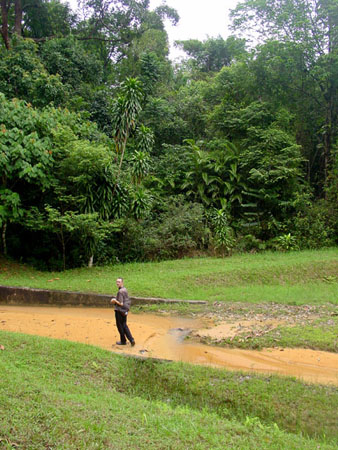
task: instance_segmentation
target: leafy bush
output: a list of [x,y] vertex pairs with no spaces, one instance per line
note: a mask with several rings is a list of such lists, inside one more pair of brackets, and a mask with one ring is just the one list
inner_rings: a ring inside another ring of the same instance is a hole
[[14,43],[13,48],[9,51],[4,48],[0,48],[0,91],[10,99],[17,98],[28,101],[35,106],[42,107],[51,104],[56,106],[64,104],[69,97],[69,88],[62,84],[61,77],[57,73],[54,75],[49,74],[37,54],[38,47],[33,41],[29,40],[18,39]]
[[314,249],[334,245],[337,241],[337,231],[334,227],[338,225],[332,222],[331,210],[330,205],[326,200],[320,200],[313,203],[308,203],[307,208],[299,211],[293,222],[294,230],[294,234],[301,249],[302,248],[310,248]]
[[228,215],[225,209],[215,209],[209,214],[209,218],[212,226],[213,232],[213,244],[216,249],[219,249],[228,253],[230,253],[234,246],[235,242],[234,233],[232,229],[229,225]]
[[148,259],[176,258],[186,255],[193,250],[202,248],[206,246],[209,240],[210,233],[205,224],[203,206],[197,203],[184,202],[184,197],[180,195],[176,197],[172,197],[163,205],[163,209],[149,225],[147,228],[144,243],[144,256]]
[[210,232],[206,225],[204,217],[204,210],[201,204],[185,202],[183,195],[170,197],[166,202],[155,205],[150,215],[146,219],[139,221],[128,219],[124,228],[121,233],[119,243],[119,256],[123,261],[134,260],[154,260],[178,258],[191,254],[192,251],[202,249],[208,246],[210,236]]
[[243,235],[239,235],[236,240],[236,250],[241,251],[249,251],[253,253],[257,252],[258,251],[263,251],[267,249],[267,243],[258,238],[253,234],[247,234]]
[[298,249],[297,238],[290,233],[286,233],[284,234],[279,236],[272,240],[275,247],[277,250],[286,251],[296,250]]

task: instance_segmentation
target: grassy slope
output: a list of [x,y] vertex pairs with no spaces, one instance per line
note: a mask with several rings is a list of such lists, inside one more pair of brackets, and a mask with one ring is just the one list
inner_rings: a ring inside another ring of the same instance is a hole
[[337,448],[333,440],[337,432],[338,391],[334,388],[308,385],[291,379],[247,375],[175,363],[164,363],[126,358],[90,346],[11,333],[0,332],[0,344],[6,347],[0,354],[0,447],[30,449],[62,448],[87,449],[98,448],[211,449],[235,448],[240,449],[314,449]]
[[195,299],[214,301],[273,302],[295,305],[307,304],[338,303],[337,291],[338,287],[338,248],[322,250],[285,253],[269,252],[254,255],[250,254],[237,255],[227,258],[202,258],[146,263],[119,264],[109,267],[86,268],[71,270],[60,273],[49,273],[36,271],[29,267],[12,264],[0,260],[0,284],[54,289],[108,293],[116,292],[115,279],[119,276],[124,277],[130,293],[135,296],[156,296],[166,298]]

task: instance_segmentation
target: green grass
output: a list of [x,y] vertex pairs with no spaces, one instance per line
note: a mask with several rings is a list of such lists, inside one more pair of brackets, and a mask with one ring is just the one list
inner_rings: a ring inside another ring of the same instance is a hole
[[0,448],[38,449],[50,448],[63,449],[124,449],[128,448],[147,449],[222,449],[226,448],[243,449],[337,449],[338,390],[333,387],[305,384],[293,379],[242,374],[178,363],[172,363],[123,357],[91,346],[13,333],[0,332],[0,342],[5,348],[0,354]]
[[259,303],[264,302],[274,302],[292,305],[332,303],[338,304],[338,248],[321,250],[294,252],[287,253],[269,252],[254,254],[235,255],[227,258],[202,258],[146,263],[119,264],[112,266],[77,269],[51,273],[37,271],[27,266],[17,265],[3,260],[0,264],[0,284],[31,287],[78,291],[87,291],[110,294],[116,290],[115,279],[119,276],[123,277],[131,295],[168,298],[206,300],[211,302],[218,301]]

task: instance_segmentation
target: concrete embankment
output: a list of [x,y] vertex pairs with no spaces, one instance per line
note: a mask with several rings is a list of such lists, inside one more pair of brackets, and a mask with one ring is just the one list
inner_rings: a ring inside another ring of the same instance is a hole
[[[66,306],[104,307],[109,306],[111,295],[83,292],[75,292],[58,290],[40,289],[36,289],[24,287],[0,286],[0,304],[5,305],[43,305]],[[202,304],[206,304],[206,301],[190,300],[167,299],[157,298],[131,297],[132,305],[142,304],[163,303],[179,303]]]

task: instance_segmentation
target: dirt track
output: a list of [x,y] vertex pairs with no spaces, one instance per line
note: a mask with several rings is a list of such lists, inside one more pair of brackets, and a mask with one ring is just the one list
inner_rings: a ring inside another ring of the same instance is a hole
[[129,314],[128,323],[136,341],[135,347],[126,346],[122,347],[115,345],[118,335],[116,330],[113,310],[101,308],[68,308],[44,307],[0,306],[0,330],[13,331],[85,343],[97,346],[117,352],[154,357],[225,368],[231,370],[253,371],[263,373],[287,375],[294,376],[309,382],[338,385],[338,355],[333,353],[301,349],[267,349],[263,351],[257,351],[219,348],[184,341],[184,337],[192,330],[201,335],[211,335],[215,333],[220,336],[229,336],[232,328],[229,324],[222,329],[219,325],[215,326],[209,319],[189,319],[169,316],[146,314]]

